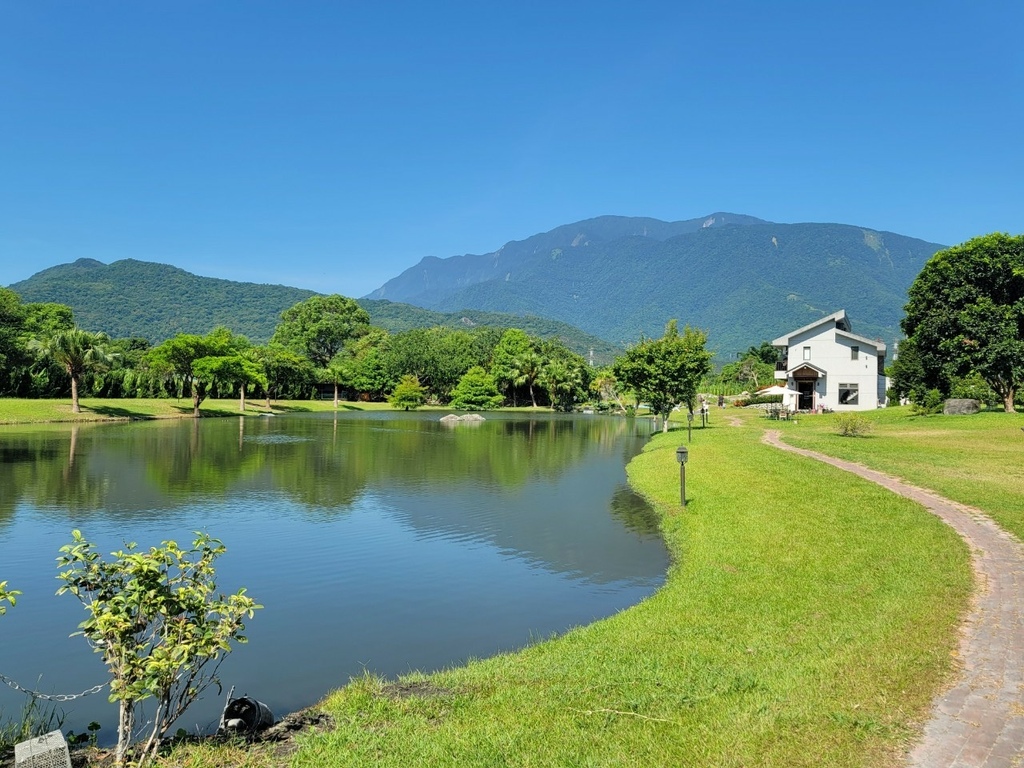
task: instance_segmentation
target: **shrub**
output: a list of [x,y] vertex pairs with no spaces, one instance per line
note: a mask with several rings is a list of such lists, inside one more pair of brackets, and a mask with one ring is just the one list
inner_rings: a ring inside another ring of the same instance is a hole
[[870,421],[862,415],[857,413],[846,412],[838,414],[835,419],[838,435],[846,437],[853,437],[864,436],[871,431],[872,425]]
[[81,602],[89,614],[76,633],[84,636],[94,651],[101,653],[111,674],[110,699],[120,703],[115,763],[122,766],[135,732],[136,704],[153,697],[157,703],[147,741],[139,753],[139,764],[153,756],[168,728],[200,694],[217,681],[216,670],[232,642],[245,643],[243,619],[252,617],[258,605],[241,590],[225,597],[216,590],[214,561],[226,550],[220,541],[199,533],[190,550],[181,549],[173,540],[140,552],[132,542],[105,561],[90,542],[74,529],[72,543],[61,548],[58,563],[62,569],[58,594],[70,593]]
[[941,413],[944,406],[945,398],[941,392],[937,389],[932,389],[922,393],[917,391],[911,391],[911,399],[913,403],[912,413],[916,415],[929,415]]

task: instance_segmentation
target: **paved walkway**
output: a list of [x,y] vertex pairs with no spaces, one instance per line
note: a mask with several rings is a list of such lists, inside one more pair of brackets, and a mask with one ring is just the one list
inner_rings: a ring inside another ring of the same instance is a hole
[[1008,768],[1024,766],[1024,546],[980,512],[861,465],[784,444],[777,429],[765,432],[765,443],[822,461],[859,475],[919,503],[952,527],[969,544],[977,585],[971,609],[962,630],[959,653],[963,668],[958,682],[935,701],[921,741],[907,755],[907,765],[916,768]]

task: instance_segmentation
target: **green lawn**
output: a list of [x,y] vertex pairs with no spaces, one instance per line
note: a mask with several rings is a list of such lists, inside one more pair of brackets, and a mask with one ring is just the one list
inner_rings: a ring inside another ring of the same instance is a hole
[[[169,418],[192,418],[191,399],[114,399],[80,398],[81,414],[72,413],[70,399],[26,399],[0,398],[0,424]],[[276,413],[327,411],[334,410],[333,400],[272,401],[272,409],[267,409],[265,400],[249,399],[246,403],[245,415],[258,415],[272,411]],[[235,399],[227,400],[207,399],[199,406],[202,416],[236,416],[240,414],[239,401]],[[343,402],[339,404],[339,410],[390,410],[388,403]]]
[[951,531],[914,504],[838,470],[764,446],[760,441],[762,422],[744,414],[745,427],[729,427],[721,411],[710,429],[694,431],[687,477],[688,508],[680,510],[675,448],[686,432],[657,436],[628,467],[631,482],[657,505],[675,562],[665,587],[653,597],[619,615],[530,648],[429,676],[409,676],[396,685],[370,678],[355,681],[325,700],[324,708],[336,718],[336,731],[306,738],[292,762],[295,766],[432,765],[485,766],[895,766],[950,670],[958,620],[966,609],[971,583],[966,546]]
[[914,416],[908,406],[878,410],[864,414],[873,427],[867,436],[860,438],[839,438],[834,427],[835,413],[801,418],[795,426],[781,422],[787,442],[857,462],[904,479],[916,485],[934,490],[950,499],[983,509],[1007,530],[1024,539],[1024,420],[1024,415],[990,411],[970,416]]
[[[693,431],[687,475],[688,507],[680,508],[676,446],[686,441],[686,429],[656,436],[627,468],[632,485],[656,505],[674,561],[665,586],[651,598],[608,619],[525,649],[431,675],[414,674],[393,682],[368,677],[349,682],[321,703],[337,722],[333,731],[301,737],[298,751],[285,757],[273,748],[201,745],[178,749],[162,760],[166,766],[457,766],[895,766],[926,716],[930,701],[952,676],[958,624],[967,609],[972,582],[966,545],[918,505],[834,468],[766,446],[760,440],[764,428],[780,428],[790,442],[862,461],[982,508],[1019,534],[1020,512],[1013,503],[1021,484],[1022,417],[991,413],[973,417],[912,417],[900,408],[868,414],[875,429],[867,438],[838,438],[830,416],[800,418],[797,423],[768,422],[751,411],[713,410],[711,427]],[[135,417],[175,416],[191,409],[186,401],[85,401],[88,417],[119,415],[101,410],[112,405]],[[43,420],[49,401],[0,401],[0,421]],[[237,402],[205,402],[211,413],[237,414]],[[331,402],[302,402],[274,407],[330,410]]]

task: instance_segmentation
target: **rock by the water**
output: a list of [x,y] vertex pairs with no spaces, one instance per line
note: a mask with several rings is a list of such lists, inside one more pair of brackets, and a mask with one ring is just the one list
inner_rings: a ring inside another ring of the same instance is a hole
[[440,419],[441,422],[453,423],[456,422],[476,422],[485,421],[484,417],[478,414],[468,414],[462,415],[448,414]]
[[971,415],[980,412],[980,401],[973,399],[949,399],[944,402],[943,415]]

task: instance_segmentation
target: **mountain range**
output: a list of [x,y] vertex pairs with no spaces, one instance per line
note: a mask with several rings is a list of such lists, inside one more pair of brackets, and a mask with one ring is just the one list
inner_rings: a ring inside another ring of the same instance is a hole
[[[660,337],[668,318],[703,329],[720,360],[840,309],[845,309],[859,335],[896,340],[908,288],[928,258],[945,246],[893,233],[840,224],[779,224],[740,214],[718,213],[700,218],[671,222],[639,217],[604,216],[561,226],[520,241],[511,241],[488,254],[425,258],[358,301],[370,314],[372,323],[393,332],[430,325],[519,327],[534,335],[560,338],[570,347],[603,363],[639,337]],[[315,292],[281,285],[265,285],[201,277],[169,265],[126,259],[107,265],[89,258],[47,269],[11,286],[26,302],[59,302],[71,306],[79,326],[117,336],[141,336],[155,343],[181,332],[204,333],[222,324],[260,344],[269,339],[282,311]]]
[[494,252],[441,259],[428,256],[369,295],[443,311],[467,307],[518,314],[529,313],[564,321],[607,340],[625,345],[643,336],[660,336],[667,318],[707,330],[710,346],[723,358],[840,309],[846,309],[859,334],[891,341],[898,337],[907,289],[926,261],[944,246],[896,234],[842,224],[779,224],[739,214],[717,213],[702,218],[671,222],[647,218],[605,216],[566,225],[521,241],[510,241]]

